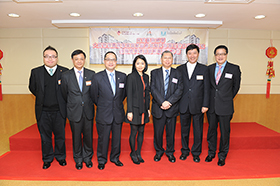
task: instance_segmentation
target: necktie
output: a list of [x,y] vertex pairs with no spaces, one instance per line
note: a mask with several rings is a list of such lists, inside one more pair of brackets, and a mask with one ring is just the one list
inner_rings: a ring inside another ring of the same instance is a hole
[[221,70],[222,66],[220,64],[216,77],[216,85],[217,85],[221,76]]
[[110,82],[113,92],[114,96],[115,94],[115,88],[116,90],[115,85],[116,87],[114,77],[114,73],[110,73],[111,78]]
[[82,93],[83,83],[82,71],[78,71],[79,75],[80,73],[79,78],[79,84],[80,90]]
[[164,88],[165,92],[165,96],[166,96],[168,87],[169,79],[169,70],[164,70],[166,71],[165,84],[165,90]]
[[53,76],[53,69],[50,68],[49,71],[50,71],[50,75]]

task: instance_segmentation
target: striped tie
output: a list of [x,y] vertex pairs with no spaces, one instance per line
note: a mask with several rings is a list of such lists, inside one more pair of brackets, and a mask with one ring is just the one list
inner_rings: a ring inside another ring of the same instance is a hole
[[221,70],[222,66],[220,64],[216,77],[216,85],[218,85],[219,80],[221,76]]
[[169,70],[164,70],[166,71],[165,84],[165,90],[164,88],[165,92],[165,96],[166,96],[168,87],[169,79]]

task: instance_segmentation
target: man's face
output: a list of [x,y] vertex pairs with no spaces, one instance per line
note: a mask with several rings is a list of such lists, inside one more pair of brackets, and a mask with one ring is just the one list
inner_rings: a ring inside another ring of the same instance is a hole
[[162,57],[161,58],[162,66],[166,69],[170,68],[173,62],[173,58],[171,54],[172,53],[164,53]]
[[44,53],[43,58],[44,56],[44,63],[47,67],[51,68],[57,65],[58,60],[56,52],[52,50],[46,50]]
[[108,71],[113,72],[117,64],[117,60],[115,55],[112,53],[108,53],[105,58],[104,61],[105,67]]
[[196,50],[198,49],[192,49],[194,50],[189,50],[186,55],[187,55],[188,61],[192,64],[196,63],[198,59],[199,55],[198,51]]
[[73,57],[72,59],[74,67],[78,69],[79,70],[81,70],[83,67],[85,63],[85,57],[82,53],[74,56]]
[[216,63],[217,61],[218,65],[222,65],[227,59],[227,54],[225,49],[217,49],[215,55]]

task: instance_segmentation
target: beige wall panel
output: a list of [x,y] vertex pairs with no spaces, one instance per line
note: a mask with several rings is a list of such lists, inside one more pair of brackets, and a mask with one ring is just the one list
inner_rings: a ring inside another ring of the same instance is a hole
[[273,31],[271,33],[272,37],[270,38],[275,39],[276,39],[280,40],[280,31]]
[[87,28],[72,28],[67,29],[62,28],[62,29],[55,28],[53,29],[43,29],[43,37],[48,38],[55,38],[53,37],[60,38],[67,38],[71,37],[80,38],[86,37],[87,39],[89,36],[89,29]]
[[23,38],[21,37],[26,38],[34,38],[36,37],[41,38],[42,36],[42,29],[15,29],[9,28],[11,29],[6,29],[2,28],[1,30],[0,28],[0,38]]
[[88,41],[88,38],[83,38],[69,37],[67,38],[43,38],[43,46],[47,46],[50,45],[56,48],[59,54],[59,64],[66,67],[71,68],[73,67],[73,64],[71,58],[71,54],[74,50],[79,49],[83,50],[86,54],[87,56],[86,61],[86,65],[84,66],[88,67],[89,65],[89,45],[87,45]]
[[[242,73],[242,79],[241,77],[242,86],[249,85],[259,86],[266,85],[267,77],[265,74],[266,72],[268,58],[265,55],[265,51],[267,47],[268,40],[261,40],[233,39],[229,39],[229,55],[228,57],[229,61],[240,65]],[[280,85],[279,78],[275,77],[273,81],[275,85]],[[258,94],[263,92],[259,92],[256,90],[250,90]],[[276,91],[271,93],[277,93]],[[247,93],[249,92],[244,92]]]
[[209,38],[228,38],[228,30],[226,29],[209,29]]
[[[0,39],[1,45],[1,49],[5,55],[1,61],[1,63],[3,68],[1,77],[3,94],[25,94],[30,92],[26,88],[29,79],[31,67],[32,68],[36,66],[42,65],[42,61],[41,38],[21,38],[19,39]],[[16,87],[9,89],[5,85],[14,86]],[[14,93],[14,88],[16,90]]]
[[229,32],[228,36],[229,38],[233,39],[237,38],[236,39],[244,38],[245,39],[270,39],[271,35],[271,31],[263,30],[239,30],[231,29],[227,31]]

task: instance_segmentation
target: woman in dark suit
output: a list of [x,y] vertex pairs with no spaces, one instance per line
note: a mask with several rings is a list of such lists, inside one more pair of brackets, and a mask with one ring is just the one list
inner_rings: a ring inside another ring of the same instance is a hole
[[[131,151],[130,155],[133,163],[138,164],[143,163],[144,161],[141,156],[141,151],[143,140],[145,123],[149,122],[150,111],[149,110],[150,101],[149,84],[149,77],[146,73],[148,66],[146,58],[142,55],[137,55],[133,61],[132,72],[128,75],[126,88],[127,92],[127,113],[126,122],[130,123],[131,130],[130,135],[129,141],[130,143]],[[137,139],[137,150],[135,150],[136,135],[138,134]]]

